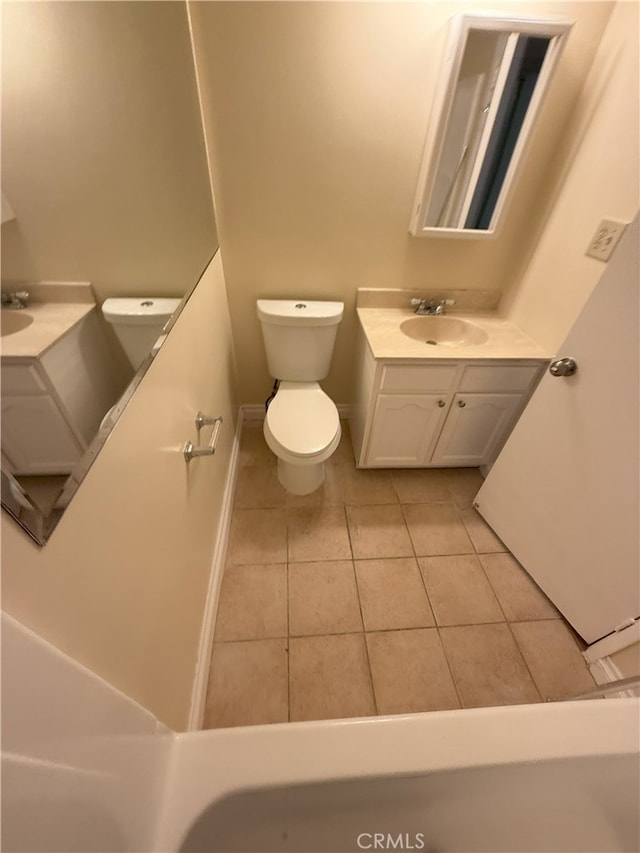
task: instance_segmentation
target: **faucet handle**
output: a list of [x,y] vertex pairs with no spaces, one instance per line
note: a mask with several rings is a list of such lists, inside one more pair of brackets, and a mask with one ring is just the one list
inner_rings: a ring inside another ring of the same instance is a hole
[[411,298],[410,303],[408,303],[412,306],[418,306],[424,303],[426,301],[425,300],[417,298]]

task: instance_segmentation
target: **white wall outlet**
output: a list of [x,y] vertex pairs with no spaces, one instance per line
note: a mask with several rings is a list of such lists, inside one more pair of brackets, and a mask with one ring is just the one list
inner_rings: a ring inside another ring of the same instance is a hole
[[608,261],[617,243],[627,227],[627,223],[611,220],[602,220],[599,225],[593,238],[587,249],[586,254],[591,257],[605,261]]

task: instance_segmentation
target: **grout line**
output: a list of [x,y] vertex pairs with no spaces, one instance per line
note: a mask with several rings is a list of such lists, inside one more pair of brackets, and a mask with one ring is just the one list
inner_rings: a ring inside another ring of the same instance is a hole
[[289,566],[289,562],[287,562],[286,569],[287,585],[286,583],[287,605],[287,633],[286,644],[287,666],[287,702],[288,706],[287,713],[287,720],[291,723],[291,644],[290,621],[290,589]]
[[436,628],[441,648],[442,648],[446,664],[451,677],[455,692],[461,709],[465,709],[466,707],[463,701],[462,696],[457,683],[449,657],[447,653],[445,644],[441,635],[440,626],[436,625]]
[[371,690],[374,704],[375,714],[377,715],[380,713],[373,675],[368,645],[366,636],[367,632],[364,626],[364,616],[360,599],[360,594],[357,582],[357,577],[354,566],[354,575],[356,579],[356,585],[361,617],[363,624],[363,639],[368,668]]
[[351,563],[355,584],[362,625],[363,640],[368,669],[372,697],[373,699],[375,714],[379,715],[379,709],[373,676],[368,646],[366,638],[364,615],[357,576],[355,569],[355,561],[353,555],[354,551],[351,539],[351,534],[345,505],[344,510],[347,523],[347,532],[350,548],[352,555]]
[[542,703],[546,701],[530,668],[522,649],[519,644],[516,636],[512,628],[511,623],[507,622],[507,625],[511,636],[515,644],[517,650],[533,683],[535,689]]
[[[234,639],[220,640],[216,639],[216,645],[243,642],[258,642],[279,639],[303,639],[333,636],[344,636],[365,633],[390,633],[417,630],[423,630],[457,628],[480,628],[484,626],[495,625],[501,626],[514,624],[505,620],[470,623],[440,624],[436,621],[434,624],[416,625],[388,628],[381,628],[375,627],[355,630],[329,631],[316,632],[305,634],[296,634]],[[537,622],[558,622],[559,620],[546,618],[537,620],[517,620],[515,624],[522,622],[526,623]]]

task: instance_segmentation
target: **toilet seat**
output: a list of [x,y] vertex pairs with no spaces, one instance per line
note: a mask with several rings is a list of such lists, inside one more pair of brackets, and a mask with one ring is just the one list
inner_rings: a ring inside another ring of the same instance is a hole
[[264,436],[271,450],[280,458],[289,459],[298,463],[319,463],[331,455],[339,443],[341,432],[338,410],[335,404],[322,389],[318,383],[281,382],[279,389],[268,408],[264,424]]

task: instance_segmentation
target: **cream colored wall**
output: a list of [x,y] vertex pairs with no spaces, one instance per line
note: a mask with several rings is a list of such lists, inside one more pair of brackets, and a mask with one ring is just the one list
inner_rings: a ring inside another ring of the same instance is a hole
[[[45,548],[39,549],[6,514],[2,514],[2,577],[3,609],[150,710],[165,723],[179,730],[186,726],[213,550],[234,435],[233,366],[230,324],[219,252],[186,306]],[[196,459],[187,466],[181,452],[186,439],[195,440],[194,416],[199,409],[225,418],[216,456]]]
[[429,113],[449,18],[458,12],[487,7],[484,2],[340,2],[336,3],[222,2],[190,2],[197,64],[202,81],[206,133],[211,147],[216,209],[238,358],[241,402],[261,402],[271,390],[254,302],[260,296],[344,299],[347,313],[339,331],[333,367],[325,387],[337,402],[350,401],[355,333],[354,299],[357,287],[505,288],[531,225],[528,212],[546,178],[547,164],[559,143],[611,11],[612,3],[496,2],[490,8],[510,13],[563,14],[576,21],[513,201],[507,223],[496,240],[469,241],[410,237],[408,227]]
[[635,2],[618,2],[615,7],[576,109],[570,118],[547,185],[547,194],[531,212],[532,222],[540,225],[532,231],[529,251],[523,254],[523,266],[513,272],[514,286],[505,296],[501,310],[546,348],[553,350],[559,347],[606,267],[603,262],[586,256],[585,252],[602,218],[631,222],[640,206],[639,141],[640,115],[639,70],[639,4]]
[[3,280],[91,280],[99,299],[117,295],[181,295],[192,286],[217,246],[203,142],[185,2],[3,2],[2,99],[2,187],[17,219],[2,226]]

